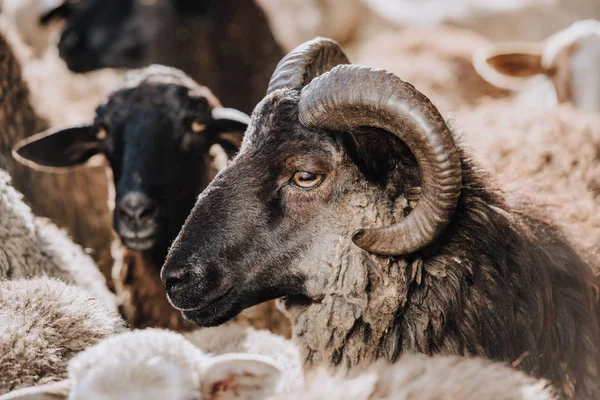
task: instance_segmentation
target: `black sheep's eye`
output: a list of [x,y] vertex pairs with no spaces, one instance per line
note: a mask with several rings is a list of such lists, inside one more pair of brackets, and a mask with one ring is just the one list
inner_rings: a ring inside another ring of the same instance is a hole
[[293,184],[298,187],[304,189],[314,188],[321,183],[323,179],[323,175],[310,172],[306,171],[299,171],[294,173],[292,180]]
[[104,141],[108,136],[108,129],[106,125],[104,124],[96,124],[93,129],[95,138],[100,141]]
[[207,127],[206,124],[203,123],[194,118],[186,118],[184,121],[184,126],[186,130],[190,133],[196,134],[201,133],[205,131]]

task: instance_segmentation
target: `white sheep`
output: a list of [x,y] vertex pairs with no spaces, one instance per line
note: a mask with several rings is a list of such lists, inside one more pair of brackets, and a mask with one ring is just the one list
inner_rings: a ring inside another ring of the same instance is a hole
[[[131,352],[129,346],[121,355],[129,357],[126,363],[117,364],[120,359],[109,358],[99,351],[115,351],[102,343],[74,358],[69,367],[70,380],[43,386],[18,390],[0,398],[0,400],[67,399],[128,399],[230,399],[235,390],[235,398],[243,399],[334,400],[434,400],[448,398],[466,400],[484,399],[497,400],[550,400],[557,399],[554,389],[545,381],[530,377],[503,364],[482,359],[452,356],[428,356],[408,354],[392,365],[381,361],[365,369],[354,369],[347,373],[342,370],[335,372],[319,369],[310,373],[307,384],[284,394],[272,388],[279,372],[276,366],[266,357],[230,354],[210,358],[173,333],[148,330],[115,337],[104,341],[122,348],[128,338],[130,347],[140,337],[140,344],[153,351],[153,358],[140,351]],[[241,373],[246,375],[244,383],[238,378]],[[135,362],[138,369],[128,369]],[[154,339],[146,343],[147,338]]]
[[[569,102],[579,109],[589,112],[600,112],[600,20],[581,20],[554,34],[542,42],[511,42],[497,43],[486,46],[477,51],[473,58],[474,67],[484,79],[500,88],[520,91],[538,87],[546,82],[545,94],[540,88],[541,95],[536,93],[538,101],[543,100],[545,104],[555,105],[560,102]],[[547,79],[539,79],[538,75],[544,75]],[[534,83],[532,77],[537,77]]]
[[[155,329],[147,329],[125,333],[105,340],[74,357],[68,365],[69,379],[61,382],[14,392],[0,399],[37,398],[67,398],[71,400],[132,399],[156,400],[168,398],[175,400],[202,399],[262,399],[274,392],[279,392],[284,389],[280,382],[282,374],[286,373],[276,361],[266,356],[246,353],[231,353],[211,355],[204,352],[177,333]],[[302,386],[301,374],[295,388]],[[275,343],[273,347],[273,354],[280,347]],[[300,369],[299,357],[295,368]]]
[[557,398],[553,389],[547,381],[536,379],[503,364],[479,358],[472,358],[453,356],[437,356],[429,357],[413,354],[406,354],[392,365],[380,361],[364,370],[359,369],[351,370],[348,376],[340,372],[333,374],[323,369],[316,370],[309,375],[306,387],[286,395],[287,400],[311,400],[315,399],[342,400],[427,400],[450,399],[473,400],[485,399],[494,400],[549,400]]
[[0,169],[0,279],[12,279],[44,275],[57,278],[69,283],[71,282],[85,289],[102,303],[108,310],[116,310],[116,301],[113,294],[107,288],[105,279],[99,271],[91,258],[85,254],[82,248],[71,241],[64,232],[48,221],[34,216],[30,208],[23,201],[21,194],[11,186],[10,178],[6,172]]
[[198,329],[184,334],[187,339],[205,352],[215,355],[221,355],[229,353],[239,353],[256,354],[272,358],[281,368],[283,372],[277,391],[286,391],[301,387],[304,380],[302,369],[302,362],[298,347],[288,340],[267,330],[235,325],[222,326]]
[[106,310],[105,306],[81,288],[68,285],[58,280],[44,277],[29,280],[23,279],[0,281],[0,394],[26,386],[42,384],[65,378],[67,374],[67,362],[74,356],[86,348],[122,330],[123,323],[116,313]]

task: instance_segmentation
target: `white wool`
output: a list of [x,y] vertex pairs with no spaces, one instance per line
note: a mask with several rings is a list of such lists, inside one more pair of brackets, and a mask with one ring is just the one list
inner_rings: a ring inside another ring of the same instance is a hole
[[79,287],[68,285],[58,280],[45,277],[32,279],[0,280],[0,394],[22,387],[50,382],[57,379],[65,378],[67,374],[67,361],[81,351],[105,338],[122,330],[123,323],[116,313],[106,310],[103,305]]
[[10,184],[10,178],[5,171],[0,170],[0,279],[11,279],[45,275],[50,277],[54,277],[68,283],[73,283],[83,288],[100,301],[110,310],[116,310],[116,302],[114,296],[107,288],[105,279],[99,271],[91,258],[85,254],[82,248],[71,241],[65,233],[48,221],[35,217],[28,206],[23,202],[22,197]]
[[77,355],[68,364],[68,379],[42,386],[26,388],[12,393],[0,399],[41,399],[100,400],[160,400],[164,399],[179,400],[239,399],[252,400],[263,399],[279,390],[276,386],[281,377],[280,367],[270,358],[254,354],[242,354],[208,355],[188,341],[181,334],[155,328],[124,333],[107,339]]

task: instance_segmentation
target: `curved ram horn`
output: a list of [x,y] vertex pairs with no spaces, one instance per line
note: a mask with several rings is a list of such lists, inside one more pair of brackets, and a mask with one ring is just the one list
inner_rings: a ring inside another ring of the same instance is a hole
[[278,64],[271,78],[267,92],[269,94],[276,90],[284,88],[301,89],[313,79],[328,71],[337,65],[344,64],[350,64],[348,59],[337,42],[328,38],[318,37],[298,46],[285,56]]
[[372,229],[360,229],[354,233],[353,240],[356,245],[369,252],[384,255],[403,255],[419,250],[437,237],[450,222],[461,192],[462,184],[462,174],[460,157],[452,135],[443,118],[430,100],[408,83],[388,72],[355,65],[342,65],[314,80],[303,89],[299,105],[300,121],[307,126],[332,130],[347,130],[358,127],[376,127],[392,133],[404,142],[415,156],[421,175],[421,196],[417,206],[405,219],[388,227]]

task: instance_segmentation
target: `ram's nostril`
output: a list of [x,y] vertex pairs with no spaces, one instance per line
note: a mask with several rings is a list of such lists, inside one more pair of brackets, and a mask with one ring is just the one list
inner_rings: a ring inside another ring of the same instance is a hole
[[179,288],[187,282],[189,281],[190,276],[189,272],[188,272],[183,269],[177,269],[166,273],[163,279],[165,287],[168,293],[175,290],[179,287]]

